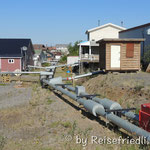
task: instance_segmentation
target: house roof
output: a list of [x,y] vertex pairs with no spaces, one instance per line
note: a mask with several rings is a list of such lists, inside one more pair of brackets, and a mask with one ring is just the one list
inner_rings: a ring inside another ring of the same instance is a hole
[[121,31],[120,30],[120,34],[122,32],[130,31],[131,30],[135,30],[136,29],[145,27],[150,26],[150,23],[146,23],[148,24],[145,24],[134,27]]
[[96,43],[107,42],[140,42],[145,41],[145,39],[137,38],[120,38],[122,39],[116,38],[106,38],[102,39],[96,42]]
[[56,47],[47,47],[47,50],[56,50]]
[[34,49],[37,50],[45,48],[45,45],[43,44],[33,44]]
[[78,45],[78,46],[82,45],[80,46],[98,46],[98,44],[94,41],[84,41],[82,43],[81,41]]
[[57,54],[57,56],[61,56],[62,55],[61,52],[50,52],[56,56]]
[[90,41],[83,41],[79,43],[78,46],[82,45],[83,46],[89,46],[90,45]]
[[29,47],[30,42],[31,44],[31,39],[0,39],[0,57],[21,57],[21,47],[25,46],[28,47]]
[[68,44],[56,44],[55,47],[58,48],[67,48],[68,46]]
[[107,23],[109,24],[106,24],[99,26],[98,27],[87,30],[86,33],[87,34],[90,32],[92,32],[106,27],[111,26],[120,30],[125,30],[126,28],[119,26],[111,23]]

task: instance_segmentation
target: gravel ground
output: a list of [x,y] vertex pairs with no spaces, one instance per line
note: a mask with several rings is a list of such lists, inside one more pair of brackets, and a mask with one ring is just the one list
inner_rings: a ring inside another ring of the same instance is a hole
[[15,83],[10,83],[12,84],[1,85],[0,88],[0,109],[9,107],[18,106],[26,103],[29,102],[29,101],[31,97],[31,88],[29,87],[17,87]]

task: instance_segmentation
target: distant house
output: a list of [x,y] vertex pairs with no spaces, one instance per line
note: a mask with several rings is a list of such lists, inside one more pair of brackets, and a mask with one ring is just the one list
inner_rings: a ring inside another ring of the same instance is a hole
[[48,52],[49,51],[56,50],[56,47],[47,47]]
[[[47,50],[46,49],[45,45],[43,44],[33,44],[34,50],[35,52],[33,60],[34,60],[34,66],[41,66],[41,64],[45,58],[43,51]],[[44,57],[44,58],[43,59],[43,57]]]
[[61,52],[55,52],[51,53],[55,56],[54,57],[55,60],[60,60],[61,56],[62,56]]
[[47,61],[52,61],[55,57],[55,56],[51,51],[47,50]]
[[27,65],[33,65],[33,60],[34,50],[31,39],[0,39],[0,70],[1,72],[10,71],[20,70],[25,70],[27,69]]
[[40,50],[45,49],[45,45],[43,44],[33,44],[34,50]]
[[95,42],[98,41],[104,38],[119,38],[119,32],[125,30],[125,28],[117,25],[111,24],[113,23],[107,23],[109,24],[102,25],[95,28],[90,29],[86,31],[87,37],[87,41],[82,42],[78,44],[79,48],[79,56],[80,62],[85,63],[85,62],[89,64],[89,65],[98,66],[99,64],[99,44]]
[[40,62],[41,63],[45,63],[43,62],[47,61],[47,52],[45,51],[41,51],[40,55],[39,56],[40,60],[39,58]]
[[35,53],[35,54],[40,55],[40,54],[42,50],[46,50],[46,48],[44,44],[33,44],[34,49]]
[[59,52],[68,54],[68,44],[56,44],[55,46],[57,51],[59,51]]
[[141,47],[141,55],[142,57],[145,51],[146,51],[145,47],[150,46],[150,23],[146,23],[148,24],[145,24],[131,28],[124,30],[119,32],[119,37],[122,38],[143,38],[146,40],[142,42]]

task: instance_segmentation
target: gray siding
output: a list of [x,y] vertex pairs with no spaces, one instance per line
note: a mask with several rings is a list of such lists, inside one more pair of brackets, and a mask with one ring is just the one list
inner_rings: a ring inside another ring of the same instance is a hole
[[148,28],[149,30],[150,26],[146,26],[148,27],[143,27],[127,31],[121,32],[119,34],[119,38],[145,38],[145,41],[141,43],[141,54],[143,57],[143,45],[145,47],[146,46],[150,46],[150,35],[147,35],[147,30]]

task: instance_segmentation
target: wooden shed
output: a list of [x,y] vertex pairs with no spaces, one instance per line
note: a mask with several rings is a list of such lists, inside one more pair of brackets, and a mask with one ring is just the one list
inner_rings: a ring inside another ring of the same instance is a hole
[[100,69],[102,69],[106,71],[139,71],[140,69],[140,58],[141,46],[141,42],[145,40],[143,39],[103,39],[99,41],[96,42],[99,43],[99,61]]

